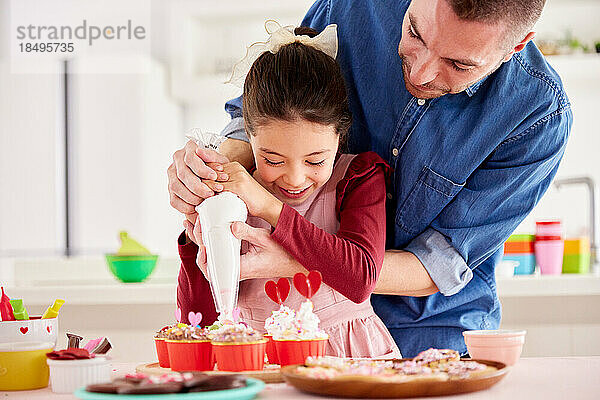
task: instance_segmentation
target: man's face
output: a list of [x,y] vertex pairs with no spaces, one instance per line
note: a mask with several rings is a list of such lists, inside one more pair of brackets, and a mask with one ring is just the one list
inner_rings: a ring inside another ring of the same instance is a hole
[[402,65],[406,89],[417,98],[435,98],[450,93],[458,93],[496,70],[502,62],[508,60],[512,54],[501,47],[505,33],[504,24],[493,24],[460,20],[446,0],[412,0],[403,21],[402,34],[398,52],[403,61]]

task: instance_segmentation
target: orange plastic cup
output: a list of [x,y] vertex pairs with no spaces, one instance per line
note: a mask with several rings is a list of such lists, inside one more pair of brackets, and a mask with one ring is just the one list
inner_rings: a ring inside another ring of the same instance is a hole
[[267,339],[266,349],[266,353],[268,360],[270,364],[279,364],[279,359],[275,343],[272,337],[272,335],[264,335],[265,339]]
[[168,352],[170,367],[173,371],[210,371],[214,369],[215,361],[210,340],[185,341],[187,340],[167,340],[166,341]]
[[221,371],[235,371],[233,372],[246,371],[263,370],[264,366],[264,359],[267,340],[263,339],[259,341],[246,343],[240,342],[212,342],[213,350],[217,364],[217,368]]
[[307,357],[311,356],[316,357],[325,356],[325,348],[329,338],[324,339],[304,340],[274,340],[279,358],[280,365],[283,366],[297,364],[304,364]]
[[156,350],[159,363],[159,366],[163,368],[170,368],[168,349],[165,338],[154,338],[155,342]]

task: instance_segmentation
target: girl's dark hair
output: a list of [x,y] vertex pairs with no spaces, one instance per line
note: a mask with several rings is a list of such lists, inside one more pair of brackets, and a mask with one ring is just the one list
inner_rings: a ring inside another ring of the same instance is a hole
[[[250,134],[255,135],[255,129],[273,119],[290,122],[300,119],[325,125],[334,125],[342,145],[352,122],[345,83],[339,66],[333,58],[310,46],[295,42],[281,47],[277,53],[265,52],[254,62],[245,80],[243,94],[243,114],[246,130]],[[305,27],[299,27],[294,30],[296,35],[306,35],[313,37],[318,34],[315,30]]]

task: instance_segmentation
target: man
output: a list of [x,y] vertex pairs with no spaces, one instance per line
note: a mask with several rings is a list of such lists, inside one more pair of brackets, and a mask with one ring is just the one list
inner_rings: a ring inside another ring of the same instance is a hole
[[[555,175],[567,141],[572,122],[571,108],[560,79],[531,41],[535,34],[531,30],[543,8],[544,0],[490,0],[336,1],[318,0],[308,12],[302,24],[320,31],[329,23],[338,24],[339,40],[338,60],[346,77],[354,121],[349,136],[350,153],[374,150],[396,170],[389,192],[388,249],[372,303],[407,358],[428,347],[451,348],[466,353],[462,332],[469,329],[496,329],[500,324],[501,308],[496,292],[494,268],[502,253],[502,244],[538,202]],[[172,205],[194,222],[194,205],[212,193],[197,177],[214,178],[216,174],[200,160],[222,162],[227,160],[215,153],[197,149],[191,142],[175,154],[169,173]],[[267,234],[240,224],[234,227],[234,234],[254,244],[256,251],[242,259],[253,278],[272,268],[282,256]],[[220,150],[231,158],[251,165],[241,115],[241,98],[227,102],[226,109],[233,119],[223,132],[229,139]]]

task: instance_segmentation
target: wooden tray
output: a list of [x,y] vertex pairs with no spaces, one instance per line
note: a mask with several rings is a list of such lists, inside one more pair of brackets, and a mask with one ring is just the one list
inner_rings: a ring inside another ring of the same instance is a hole
[[426,381],[404,382],[398,383],[394,382],[370,381],[361,379],[345,378],[341,380],[334,380],[310,378],[296,373],[297,366],[288,366],[281,368],[284,380],[300,391],[329,396],[363,398],[399,398],[418,397],[451,395],[478,391],[490,388],[504,377],[510,369],[505,364],[498,362],[468,359],[467,361],[474,361],[494,367],[499,370],[471,378],[446,381]]
[[[284,382],[279,365],[275,365],[265,364],[263,371],[244,371],[240,372],[214,371],[202,371],[208,374],[220,375],[237,374],[242,374],[248,377],[258,379],[266,383],[280,383]],[[144,373],[150,375],[160,375],[173,372],[170,368],[163,368],[159,366],[158,362],[153,363],[141,364],[136,367],[136,372]]]

